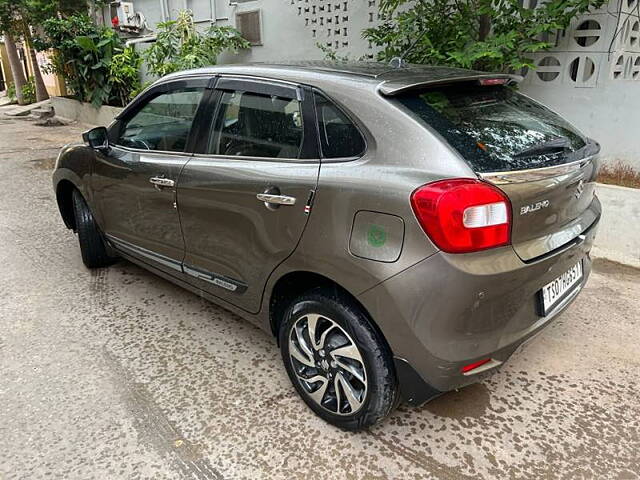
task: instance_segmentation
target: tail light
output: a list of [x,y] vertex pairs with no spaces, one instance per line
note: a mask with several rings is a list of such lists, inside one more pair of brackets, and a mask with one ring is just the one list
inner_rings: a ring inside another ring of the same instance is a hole
[[427,184],[414,191],[411,196],[411,206],[422,228],[438,248],[448,253],[466,253],[510,244],[511,209],[509,200],[501,190],[482,181],[470,179],[450,179]]

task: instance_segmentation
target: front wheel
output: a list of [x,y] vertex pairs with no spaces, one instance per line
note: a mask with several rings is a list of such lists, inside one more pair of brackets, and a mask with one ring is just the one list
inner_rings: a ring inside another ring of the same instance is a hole
[[86,202],[78,190],[73,190],[73,203],[76,227],[83,262],[87,268],[96,268],[105,267],[113,263],[115,259],[109,255],[104,238]]
[[279,333],[279,341],[283,360],[288,374],[294,386],[307,405],[318,415],[329,423],[347,430],[359,430],[370,426],[389,414],[395,406],[398,396],[398,387],[391,354],[386,344],[357,303],[345,294],[334,289],[316,289],[296,299],[286,311]]

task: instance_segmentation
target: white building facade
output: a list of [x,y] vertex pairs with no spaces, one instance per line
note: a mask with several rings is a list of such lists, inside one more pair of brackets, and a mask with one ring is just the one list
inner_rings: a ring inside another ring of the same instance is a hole
[[[521,87],[522,91],[560,113],[588,135],[601,142],[603,156],[609,160],[620,160],[640,170],[640,0],[613,0],[598,10],[574,20],[570,28],[558,33],[553,50],[532,55],[538,68],[527,73]],[[376,51],[361,35],[362,30],[379,24],[377,0],[191,0],[131,0],[133,11],[141,13],[152,33],[158,22],[176,17],[178,11],[190,8],[198,25],[207,26],[213,23],[236,26],[253,43],[252,48],[237,55],[224,55],[220,62],[240,62],[324,59],[326,54],[317,46],[322,45],[352,59],[374,59]]]

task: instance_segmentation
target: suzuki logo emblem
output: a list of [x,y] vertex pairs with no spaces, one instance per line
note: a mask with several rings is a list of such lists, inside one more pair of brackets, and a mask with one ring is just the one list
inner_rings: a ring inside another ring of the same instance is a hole
[[575,194],[575,198],[578,199],[580,198],[584,190],[584,181],[582,180],[580,180],[578,184],[574,196]]

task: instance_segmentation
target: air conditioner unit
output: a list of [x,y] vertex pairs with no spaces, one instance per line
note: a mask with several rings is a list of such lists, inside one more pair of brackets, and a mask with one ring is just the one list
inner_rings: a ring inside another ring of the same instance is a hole
[[146,20],[142,12],[135,12],[133,2],[127,2],[115,1],[110,3],[111,17],[111,21],[114,28],[126,33],[137,33],[148,28]]
[[118,22],[117,22],[119,26],[124,27],[130,26],[133,27],[140,27],[139,23],[138,18],[134,10],[134,6],[132,2],[112,2],[111,6],[112,13],[115,8],[115,17],[117,17]]

